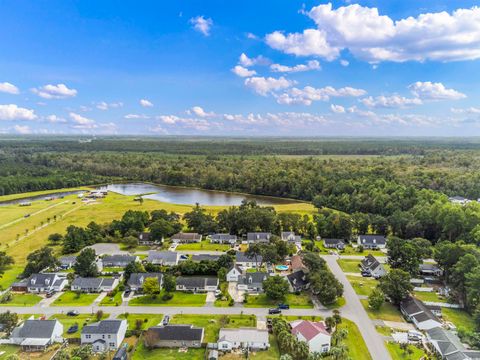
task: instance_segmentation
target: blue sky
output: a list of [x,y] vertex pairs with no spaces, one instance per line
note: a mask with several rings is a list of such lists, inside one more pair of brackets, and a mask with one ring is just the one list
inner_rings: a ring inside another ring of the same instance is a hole
[[479,134],[480,114],[480,10],[473,1],[336,1],[332,2],[283,0],[241,1],[38,1],[4,0],[0,5],[0,133],[81,134],[105,134],[275,136],[470,136]]

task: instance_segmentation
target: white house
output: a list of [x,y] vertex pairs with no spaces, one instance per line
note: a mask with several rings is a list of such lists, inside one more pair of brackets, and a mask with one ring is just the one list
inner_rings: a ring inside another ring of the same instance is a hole
[[52,291],[61,291],[66,286],[68,282],[66,276],[62,274],[62,276],[56,273],[39,273],[37,274],[33,274],[28,278],[27,283],[27,291],[31,293],[44,293]]
[[23,351],[44,351],[49,346],[57,342],[63,342],[63,325],[57,320],[32,320],[27,320],[13,330],[9,339],[11,344],[17,345],[21,346]]
[[268,329],[261,330],[254,328],[222,328],[219,332],[219,338],[217,343],[219,351],[229,351],[240,348],[254,350],[266,350],[270,347]]
[[357,244],[363,246],[364,249],[384,249],[386,246],[386,240],[385,236],[381,235],[359,235],[357,239]]
[[256,258],[247,256],[244,252],[237,252],[236,255],[235,261],[236,265],[237,265],[245,269],[246,268],[256,268],[261,262],[262,264],[262,259],[263,259],[261,255],[258,255]]
[[423,302],[411,296],[410,296],[400,302],[400,310],[407,320],[412,322],[419,330],[429,330],[438,327],[442,327],[442,322],[438,319],[436,315],[431,312],[423,303]]
[[368,273],[373,277],[378,279],[379,278],[385,276],[387,272],[386,271],[384,267],[373,255],[369,254],[362,260],[360,265],[363,272],[367,272]]
[[115,289],[115,287],[119,284],[119,280],[115,278],[102,278],[100,277],[96,278],[92,277],[86,278],[80,277],[76,277],[73,281],[71,285],[71,291],[78,291],[90,293],[93,293],[105,291],[109,292]]
[[84,326],[81,333],[81,344],[91,344],[94,352],[102,352],[115,350],[119,348],[124,339],[127,328],[127,320],[103,320],[99,322],[90,324]]
[[322,353],[330,351],[331,341],[331,334],[327,330],[324,322],[317,322],[302,320],[298,320],[291,323],[292,328],[291,332],[299,341],[303,341],[307,343],[309,347],[309,351],[313,353],[314,352]]
[[238,282],[239,277],[242,275],[242,269],[237,265],[233,265],[227,273],[226,276],[226,280],[229,282]]
[[200,292],[206,292],[218,290],[219,280],[217,277],[207,276],[181,276],[176,279],[176,291],[190,291],[195,293]]

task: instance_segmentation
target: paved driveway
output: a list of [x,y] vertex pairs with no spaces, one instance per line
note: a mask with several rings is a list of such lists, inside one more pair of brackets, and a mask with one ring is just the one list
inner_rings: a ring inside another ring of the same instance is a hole
[[232,298],[233,298],[236,303],[243,303],[244,297],[244,291],[239,291],[237,288],[237,282],[229,282],[228,287],[228,292]]
[[216,299],[215,294],[216,293],[212,291],[208,291],[210,292],[207,292],[206,301],[207,304],[212,303],[214,303]]

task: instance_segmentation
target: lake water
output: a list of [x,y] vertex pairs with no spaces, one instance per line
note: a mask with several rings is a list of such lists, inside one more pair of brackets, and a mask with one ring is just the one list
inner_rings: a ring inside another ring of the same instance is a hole
[[130,183],[126,184],[112,184],[98,188],[107,190],[124,195],[134,195],[149,194],[142,197],[163,202],[178,204],[193,205],[197,203],[201,205],[216,206],[239,206],[244,199],[254,200],[260,205],[275,205],[296,203],[297,201],[289,199],[241,194],[227,192],[211,191],[199,189],[141,183]]

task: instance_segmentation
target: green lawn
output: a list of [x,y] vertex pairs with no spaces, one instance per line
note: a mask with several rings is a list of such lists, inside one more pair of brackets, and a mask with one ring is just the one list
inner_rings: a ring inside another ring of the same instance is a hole
[[161,348],[149,350],[144,345],[142,341],[137,347],[135,352],[132,358],[134,360],[155,360],[159,359],[166,360],[203,360],[205,357],[205,349],[202,348],[198,349],[190,349],[186,352],[180,352],[175,348],[170,349],[166,348]]
[[301,295],[292,294],[288,294],[285,296],[285,300],[281,301],[269,299],[265,294],[253,295],[248,296],[248,302],[243,306],[247,308],[250,307],[276,307],[280,303],[284,303],[290,305],[291,308],[314,308],[310,298],[308,294],[304,293],[299,294]]
[[5,306],[14,306],[23,307],[32,306],[38,303],[38,302],[43,298],[39,296],[34,294],[22,293],[12,293],[12,299],[9,301],[0,305]]
[[389,342],[385,344],[393,360],[418,360],[422,358],[425,354],[424,351],[412,345],[409,345],[408,348],[411,352],[411,354],[408,353],[401,349],[399,343]]
[[5,344],[4,345],[0,345],[0,353],[4,352],[2,353],[4,354],[0,355],[0,359],[5,359],[10,355],[16,354],[20,351],[20,347],[15,345],[11,345]]
[[360,261],[358,260],[344,259],[338,259],[337,262],[341,268],[343,272],[350,273],[357,273],[361,272],[359,267]]
[[218,334],[221,327],[229,328],[250,327],[256,327],[256,317],[253,315],[200,315],[178,314],[171,317],[170,323],[175,324],[191,324],[198,327],[203,327],[205,330],[203,342],[216,342],[218,339]]
[[386,336],[390,336],[392,333],[392,329],[388,327],[382,326],[375,326],[376,329],[379,334]]
[[100,302],[100,306],[118,306],[122,304],[122,291],[117,291],[115,295],[112,297],[108,296],[108,295]]
[[199,243],[181,244],[177,246],[176,250],[198,250],[219,251],[227,251],[232,248],[231,247],[230,245],[222,244],[217,244],[213,243],[213,244],[206,240],[204,240]]
[[444,307],[442,310],[442,315],[444,320],[452,322],[458,329],[463,328],[468,331],[474,331],[476,326],[475,322],[472,316],[465,311],[460,309],[453,309]]
[[434,292],[427,292],[415,291],[414,294],[415,297],[423,301],[436,302],[446,303],[448,302],[446,298],[438,296],[438,294]]
[[375,319],[379,319],[388,321],[405,322],[398,308],[391,304],[392,303],[384,302],[384,303],[379,310],[372,310],[368,305],[368,300],[361,300],[362,303],[370,318]]
[[377,280],[371,278],[367,278],[354,276],[347,276],[347,278],[351,284],[356,293],[359,295],[369,296],[373,289],[377,286],[378,282]]
[[142,320],[142,330],[144,330],[157,325],[161,322],[163,318],[162,314],[122,314],[117,317],[119,319],[127,319],[128,325],[128,329],[132,330],[136,330],[136,322],[138,319]]
[[129,306],[184,306],[191,306],[200,307],[204,305],[206,300],[206,294],[196,294],[181,292],[177,291],[172,293],[174,298],[166,301],[162,300],[163,290],[156,298],[152,298],[151,296],[147,295],[135,298],[129,301]]
[[324,305],[326,308],[331,309],[336,309],[341,307],[345,305],[346,304],[346,300],[343,296],[339,298],[332,304],[328,305]]
[[122,267],[105,267],[102,269],[102,273],[116,273],[123,272],[125,269]]
[[219,288],[222,292],[222,297],[226,298],[224,299],[226,300],[217,299],[215,300],[214,305],[214,306],[219,307],[230,307],[229,302],[231,298],[230,294],[228,292],[228,282],[221,282]]
[[349,350],[349,355],[351,359],[358,360],[373,360],[370,354],[362,336],[356,324],[349,320],[342,317],[342,322],[338,325],[338,329],[347,329],[348,333],[345,343]]
[[[95,314],[91,315],[92,314],[80,314],[77,316],[68,316],[65,314],[56,314],[52,316],[51,315],[50,319],[56,319],[61,322],[63,326],[64,332],[63,336],[67,338],[79,338],[83,327],[88,324],[97,321]],[[76,333],[72,334],[67,333],[68,329],[74,324],[78,324],[79,329]],[[103,314],[102,320],[108,318],[109,314]]]
[[92,294],[82,293],[78,294],[72,291],[67,291],[63,294],[52,303],[51,306],[86,306],[91,305],[94,301],[100,294]]

